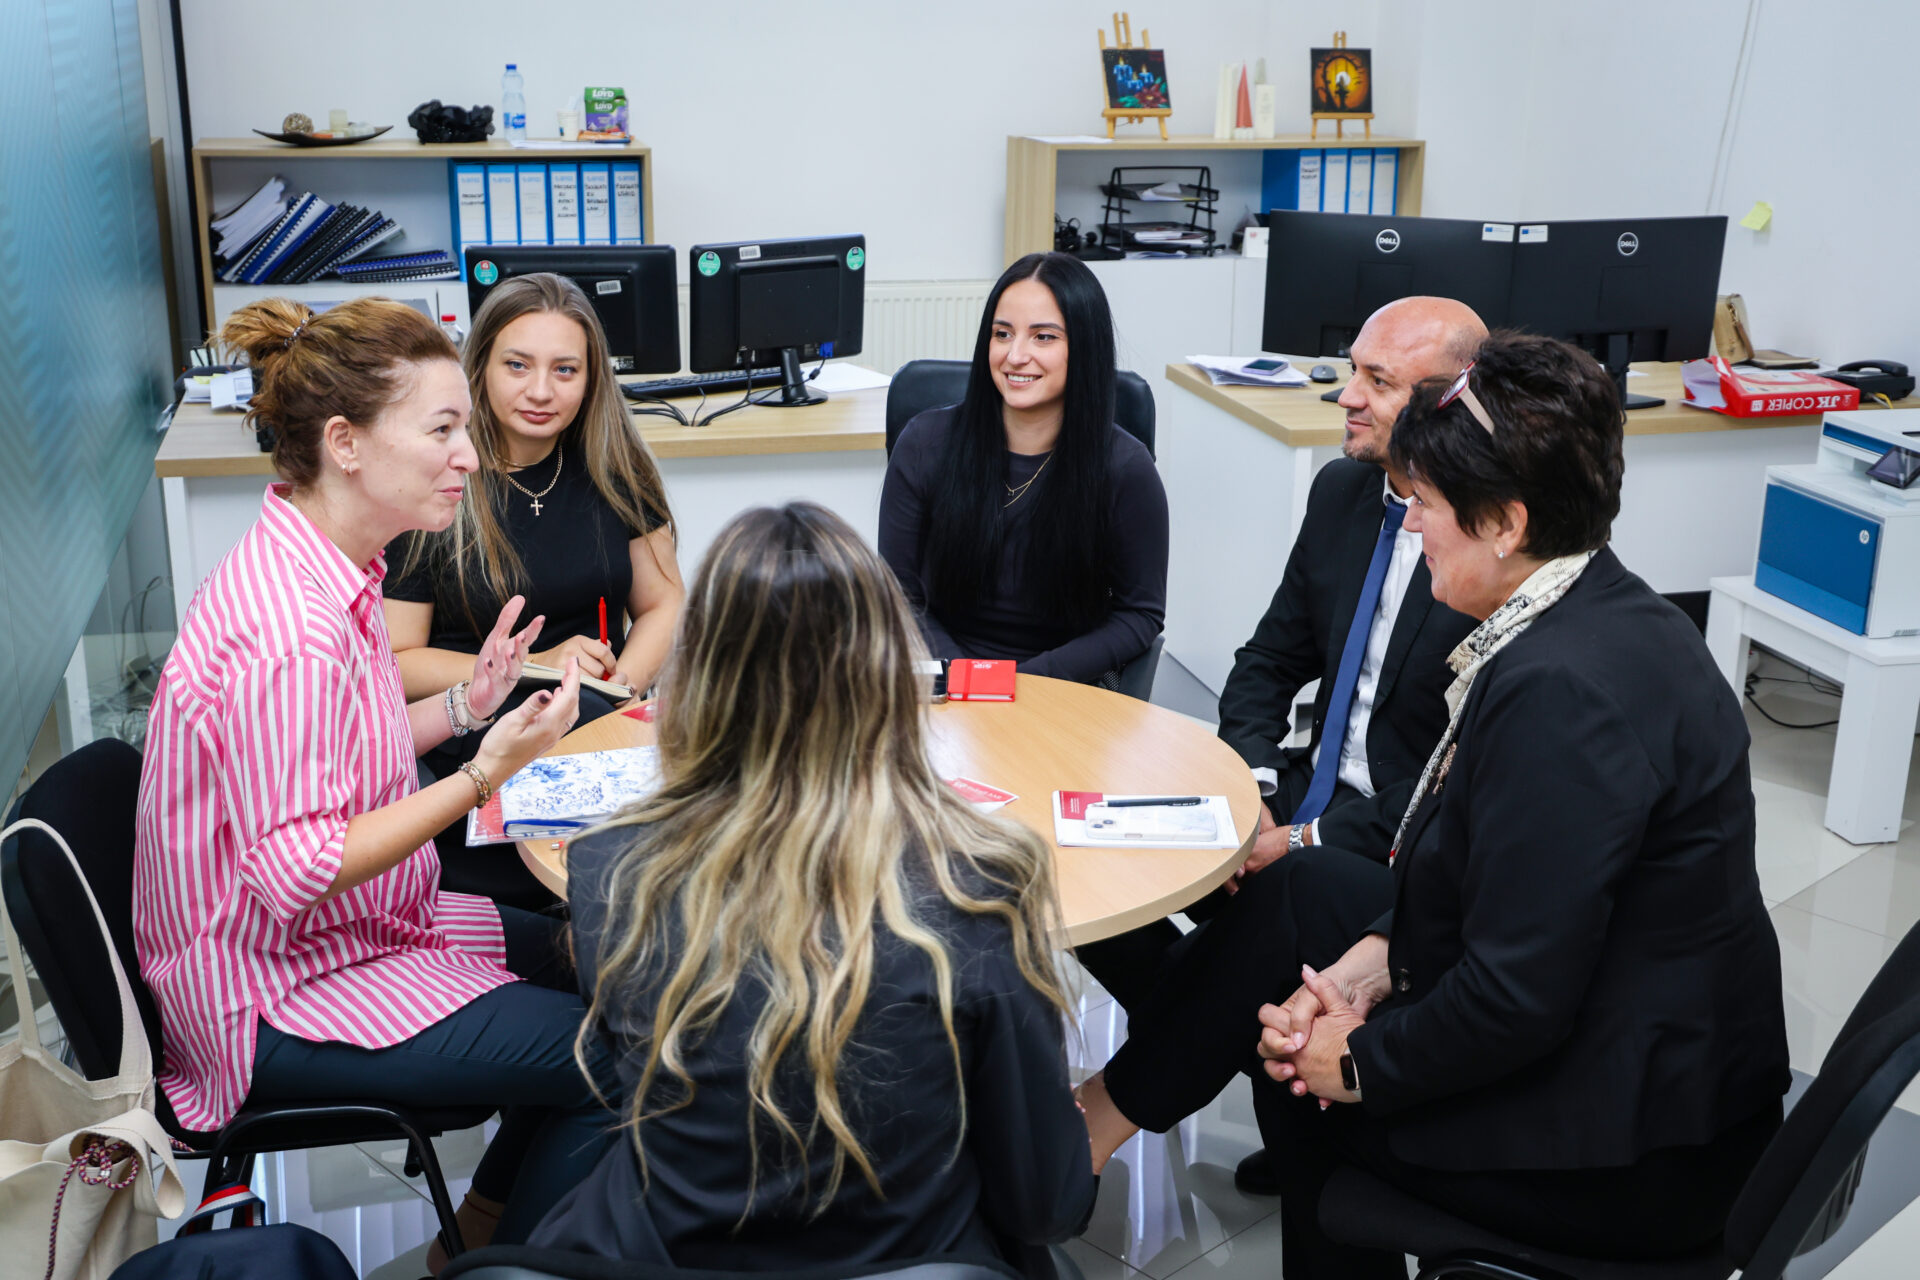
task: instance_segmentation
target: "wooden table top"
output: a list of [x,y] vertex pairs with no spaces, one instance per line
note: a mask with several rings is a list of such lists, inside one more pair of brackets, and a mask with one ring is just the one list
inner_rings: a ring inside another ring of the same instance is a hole
[[[704,427],[687,427],[653,415],[629,415],[658,459],[878,450],[884,449],[886,388],[833,392],[824,404],[790,409],[759,405],[733,412]],[[208,403],[181,404],[156,456],[155,469],[160,477],[273,476],[270,454],[261,453],[240,412],[213,410]],[[733,393],[707,402],[710,409],[738,396]],[[698,403],[697,396],[678,401],[688,410]]]
[[[1197,395],[1291,447],[1337,447],[1343,442],[1345,413],[1339,405],[1321,400],[1320,395],[1342,384],[1312,384],[1304,388],[1276,388],[1214,385],[1203,370],[1187,362],[1167,364],[1164,375],[1174,384]],[[1631,366],[1648,376],[1630,379],[1629,391],[1666,399],[1664,406],[1628,412],[1625,432],[1627,436],[1747,430],[1772,427],[1818,425],[1822,420],[1819,414],[1753,418],[1740,418],[1684,406],[1679,362],[1648,362]],[[1920,409],[1920,396],[1910,396],[1894,405],[1901,409]],[[1333,366],[1345,376],[1344,361],[1329,361]],[[1877,403],[1862,403],[1861,409],[1881,409]],[[1303,367],[1322,362],[1295,362]]]
[[[1014,703],[951,703],[929,707],[933,759],[941,776],[967,776],[1016,792],[1019,798],[1001,810],[1042,834],[1054,849],[1068,946],[1116,935],[1178,911],[1220,884],[1245,859],[1256,831],[1260,797],[1250,771],[1237,754],[1201,725],[1174,712],[1116,693],[1045,677],[1019,675]],[[1097,788],[1118,793],[1227,795],[1241,844],[1237,850],[1060,848],[1052,843],[1051,792]],[[573,730],[552,750],[554,755],[653,743],[654,725],[618,713]],[[566,893],[565,849],[550,841],[521,843],[521,856],[538,879],[559,895]]]

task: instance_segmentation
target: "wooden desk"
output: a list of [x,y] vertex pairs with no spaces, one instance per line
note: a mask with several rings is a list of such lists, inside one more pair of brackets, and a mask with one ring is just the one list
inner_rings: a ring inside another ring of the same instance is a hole
[[[758,405],[731,413],[704,427],[687,427],[653,415],[630,416],[659,461],[676,520],[680,565],[688,575],[723,523],[746,507],[807,498],[841,513],[871,542],[877,537],[878,500],[885,467],[885,388],[833,393],[823,405],[789,409]],[[156,456],[155,469],[162,483],[178,625],[196,586],[257,518],[263,486],[273,477],[270,455],[260,452],[240,413],[182,404]],[[710,409],[734,397],[709,400]]]
[[[1191,363],[1174,362],[1163,371],[1175,390],[1160,407],[1158,457],[1171,515],[1166,648],[1209,688],[1220,689],[1231,669],[1234,652],[1252,633],[1281,577],[1318,470],[1341,452],[1345,411],[1319,398],[1328,385],[1299,388],[1217,387]],[[1622,560],[1660,592],[1705,594],[1710,578],[1753,571],[1766,466],[1815,460],[1820,416],[1744,419],[1683,407],[1678,363],[1634,365],[1648,376],[1630,379],[1632,391],[1663,397],[1668,404],[1627,414],[1624,481],[1612,543]],[[1920,409],[1920,398],[1908,397],[1898,407]]]
[[[1259,795],[1250,771],[1236,753],[1203,727],[1186,717],[1119,694],[1045,677],[1021,675],[1013,704],[949,703],[928,708],[935,764],[943,776],[967,775],[1015,791],[1021,797],[1001,811],[1040,832],[1052,846],[1051,792],[1104,787],[1120,793],[1226,794],[1242,841],[1238,850],[1054,848],[1068,945],[1077,945],[1124,932],[1179,910],[1219,885],[1246,857],[1257,829]],[[555,755],[653,742],[654,727],[627,716],[614,714],[573,731],[554,748]],[[566,893],[565,851],[549,840],[521,844],[521,855],[537,878],[558,894]]]

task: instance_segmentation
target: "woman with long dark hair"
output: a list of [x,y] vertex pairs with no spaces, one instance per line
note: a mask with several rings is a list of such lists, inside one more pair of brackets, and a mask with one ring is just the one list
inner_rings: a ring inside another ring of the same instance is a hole
[[1046,252],[1021,258],[998,279],[984,310],[965,398],[959,405],[929,409],[908,422],[893,450],[883,491],[879,535],[880,550],[912,604],[934,657],[1016,659],[1025,672],[1111,686],[1120,668],[1147,649],[1164,622],[1168,532],[1167,502],[1151,456],[1141,443],[1114,424],[1115,376],[1114,330],[1108,303],[1094,273],[1072,256]]

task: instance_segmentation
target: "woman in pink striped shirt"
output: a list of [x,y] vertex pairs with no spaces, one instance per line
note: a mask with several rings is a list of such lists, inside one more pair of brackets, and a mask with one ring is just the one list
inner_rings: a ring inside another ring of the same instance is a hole
[[495,723],[464,770],[422,789],[415,756],[486,722],[511,691],[541,618],[512,634],[522,602],[511,599],[475,661],[471,680],[408,706],[382,614],[383,546],[405,530],[446,528],[477,460],[466,434],[470,397],[455,349],[434,323],[400,303],[364,298],[316,315],[294,302],[270,299],[235,312],[220,337],[249,356],[256,380],[251,414],[274,429],[276,472],[257,523],[197,590],[153,701],[139,803],[134,915],[142,973],[162,1010],[165,1057],[158,1082],[181,1126],[202,1131],[220,1128],[247,1102],[363,1096],[419,1107],[498,1103],[506,1112],[460,1213],[467,1244],[521,1240],[558,1196],[595,1164],[612,1119],[573,1060],[571,1047],[584,1012],[553,920],[440,890],[433,836],[559,738],[577,715],[577,671]]

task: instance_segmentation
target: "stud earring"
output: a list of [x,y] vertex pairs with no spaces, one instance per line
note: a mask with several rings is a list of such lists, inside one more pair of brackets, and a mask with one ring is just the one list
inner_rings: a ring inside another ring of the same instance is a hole
[[1504,550],[1496,550],[1496,557],[1500,559],[1506,558],[1507,552]]

